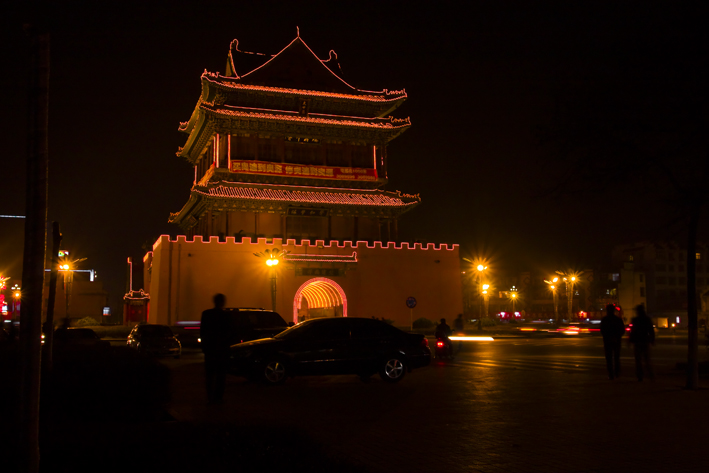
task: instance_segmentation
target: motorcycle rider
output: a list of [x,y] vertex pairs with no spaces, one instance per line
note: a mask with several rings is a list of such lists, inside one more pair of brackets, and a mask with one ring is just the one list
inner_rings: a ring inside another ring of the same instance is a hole
[[440,324],[436,328],[435,332],[435,336],[437,340],[441,340],[447,345],[449,355],[452,356],[453,350],[452,342],[449,337],[452,333],[451,327],[446,324],[446,318],[440,318]]

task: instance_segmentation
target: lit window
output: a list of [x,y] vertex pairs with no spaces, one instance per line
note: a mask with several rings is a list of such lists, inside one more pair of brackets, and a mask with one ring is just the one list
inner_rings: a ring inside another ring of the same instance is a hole
[[103,310],[103,316],[109,316],[111,315],[111,311],[110,307],[104,307]]
[[696,258],[697,260],[701,260],[701,253],[699,252],[696,253]]

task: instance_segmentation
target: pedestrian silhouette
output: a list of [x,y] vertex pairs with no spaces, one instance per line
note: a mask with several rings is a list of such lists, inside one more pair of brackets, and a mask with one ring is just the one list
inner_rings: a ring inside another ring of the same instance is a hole
[[226,299],[223,294],[216,294],[213,299],[214,305],[213,309],[206,310],[202,313],[200,334],[202,350],[205,357],[205,372],[207,397],[209,404],[218,404],[223,402],[225,383],[228,365],[229,349],[229,320],[225,309]]
[[638,381],[642,381],[645,374],[652,380],[654,377],[650,355],[650,346],[654,345],[655,337],[654,328],[651,320],[647,315],[643,305],[636,306],[636,317],[632,318],[629,342],[634,344],[634,352],[636,368],[636,373]]
[[607,314],[602,318],[600,329],[603,339],[606,362],[609,379],[613,379],[619,377],[620,373],[620,353],[623,336],[625,332],[625,327],[623,322],[616,310],[616,307],[612,304],[608,304],[606,308]]

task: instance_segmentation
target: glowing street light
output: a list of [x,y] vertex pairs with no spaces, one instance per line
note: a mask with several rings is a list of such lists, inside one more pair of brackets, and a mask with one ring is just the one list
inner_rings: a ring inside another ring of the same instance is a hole
[[573,312],[573,305],[574,285],[578,282],[579,278],[577,274],[572,272],[564,273],[560,271],[555,272],[560,275],[565,283],[567,299],[569,321],[571,321]]
[[511,300],[512,304],[512,313],[516,318],[515,304],[519,296],[517,292],[517,290],[514,285],[510,290],[508,294],[508,298]]
[[489,292],[491,291],[491,287],[490,284],[482,284],[482,294],[484,306],[484,316],[486,317],[488,316],[489,300]]
[[557,296],[557,289],[555,284],[559,279],[558,277],[554,277],[550,280],[544,280],[544,282],[548,284],[550,289],[552,292],[553,299],[554,313],[555,323],[559,323],[558,309]]
[[288,254],[288,250],[283,250],[276,248],[270,249],[272,250],[267,249],[262,252],[252,253],[256,256],[262,258],[266,258],[266,264],[270,269],[271,290],[272,304],[272,310],[276,312],[277,290],[277,276],[276,267],[279,263],[280,259],[284,258]]
[[[73,276],[74,270],[80,262],[84,261],[88,258],[80,258],[73,261],[64,260],[62,264],[59,265],[60,270],[64,271],[64,284],[65,306],[65,316],[68,322],[70,315],[70,299],[73,283]],[[65,259],[69,254],[68,252],[64,252]]]

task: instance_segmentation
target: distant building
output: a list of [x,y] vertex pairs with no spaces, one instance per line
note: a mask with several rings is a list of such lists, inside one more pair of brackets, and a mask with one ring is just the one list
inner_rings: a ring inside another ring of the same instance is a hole
[[[405,91],[367,91],[354,88],[342,79],[337,56],[332,50],[326,60],[319,59],[299,36],[276,55],[243,52],[236,40],[231,43],[225,75],[205,72],[201,78],[202,93],[189,120],[179,126],[188,138],[177,154],[194,166],[194,180],[186,205],[168,219],[185,232],[175,240],[162,236],[145,258],[145,291],[149,296],[148,321],[168,324],[198,318],[216,292],[225,293],[229,307],[275,307],[286,319],[296,322],[317,317],[359,316],[391,319],[397,326],[408,326],[413,318],[453,318],[463,310],[458,245],[439,245],[402,242],[398,234],[398,220],[421,201],[419,196],[384,190],[388,180],[388,143],[410,128],[409,120],[387,116],[407,99]],[[278,266],[266,267],[267,254],[280,253]],[[415,309],[409,309],[405,303],[410,296],[418,300]]]
[[[673,243],[651,242],[640,242],[635,244],[619,245],[614,248],[612,257],[614,266],[619,268],[619,272],[625,271],[620,279],[625,293],[632,292],[632,297],[626,295],[625,301],[633,307],[642,301],[645,296],[647,313],[655,320],[658,327],[687,326],[687,279],[686,266],[687,256],[685,248]],[[705,320],[707,315],[706,302],[702,303],[709,289],[709,269],[706,264],[707,254],[707,244],[699,243],[695,254],[696,262],[696,285],[698,297],[699,318]]]

